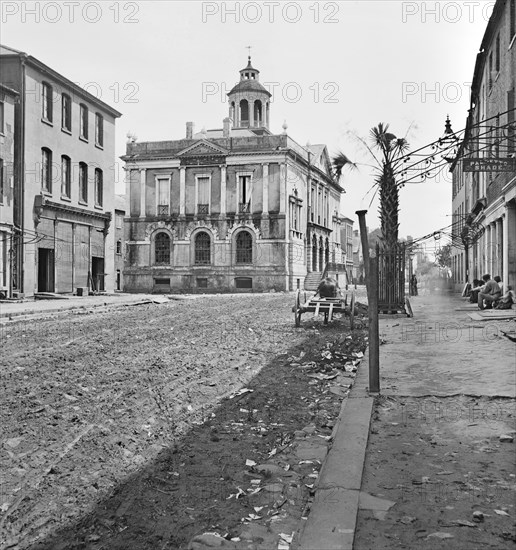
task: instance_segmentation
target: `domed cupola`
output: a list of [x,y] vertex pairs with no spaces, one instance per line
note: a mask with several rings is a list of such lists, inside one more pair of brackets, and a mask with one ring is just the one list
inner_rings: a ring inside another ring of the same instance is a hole
[[244,69],[240,70],[240,80],[232,89],[228,94],[229,104],[229,117],[232,119],[234,128],[269,128],[269,109],[271,93],[259,82],[259,71],[252,66],[250,55],[248,58],[248,65]]

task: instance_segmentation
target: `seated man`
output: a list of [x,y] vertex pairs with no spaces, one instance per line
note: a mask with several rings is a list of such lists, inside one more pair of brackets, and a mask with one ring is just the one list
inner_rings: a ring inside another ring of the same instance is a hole
[[341,294],[340,289],[336,280],[330,277],[327,277],[321,281],[317,289],[316,296],[318,293],[321,298],[329,297],[327,298],[334,298]]
[[497,300],[501,297],[501,290],[497,282],[491,279],[491,275],[487,274],[482,277],[485,282],[484,286],[478,295],[478,306],[480,310],[485,310],[484,301],[485,301],[487,305],[491,307],[493,302]]
[[499,277],[498,275],[493,278],[495,282],[499,285],[501,293],[503,294],[504,292],[504,285],[502,281],[500,275]]
[[478,295],[479,293],[482,289],[484,285],[482,280],[474,279],[470,293],[469,299],[470,303],[474,303],[477,304],[478,302]]
[[499,299],[495,309],[511,309],[513,303],[516,303],[516,298],[515,294],[510,285],[508,285],[506,293]]

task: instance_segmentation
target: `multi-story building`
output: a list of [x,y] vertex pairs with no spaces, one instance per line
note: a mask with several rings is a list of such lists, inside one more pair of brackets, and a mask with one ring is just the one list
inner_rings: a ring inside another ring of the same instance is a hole
[[463,244],[452,249],[452,272],[458,288],[466,282],[480,277],[485,273],[500,275],[506,284],[516,286],[516,179],[516,0],[497,0],[485,32],[475,65],[471,93],[471,106],[467,121],[465,138],[451,168],[453,175],[453,194],[452,198],[453,228],[452,242]]
[[269,130],[271,93],[259,82],[259,71],[253,67],[249,58],[248,66],[240,71],[240,80],[228,94],[230,115],[223,120],[223,128],[194,133],[193,123],[187,123],[186,138],[172,141],[138,143],[131,139],[123,158],[126,164],[128,208],[126,219],[127,259],[124,272],[124,290],[135,292],[251,290],[286,290],[301,287],[308,271],[322,272],[340,246],[340,198],[343,191],[332,175],[331,162],[325,145],[301,146],[285,133],[274,135]]
[[12,251],[12,285],[17,294],[32,295],[37,292],[73,293],[78,288],[113,291],[115,279],[113,253],[114,243],[113,232],[110,227],[114,203],[115,121],[120,113],[32,56],[5,46],[0,46],[1,83],[17,91],[20,96],[15,111],[14,176],[14,223],[18,231],[14,235]]
[[342,217],[341,234],[341,243],[343,255],[343,262],[346,267],[346,272],[350,283],[353,276],[354,261],[353,260],[353,220],[346,217]]
[[5,298],[12,297],[11,265],[10,261],[14,229],[14,207],[13,200],[14,178],[13,173],[14,159],[15,106],[18,99],[18,93],[7,86],[0,84],[0,297]]
[[123,291],[123,277],[125,253],[125,239],[124,222],[126,207],[125,196],[117,195],[115,197],[114,225],[115,239],[114,257],[115,277],[115,291]]
[[364,272],[364,264],[360,232],[357,228],[357,230],[353,230],[353,273],[352,277],[355,284],[363,284],[365,275]]

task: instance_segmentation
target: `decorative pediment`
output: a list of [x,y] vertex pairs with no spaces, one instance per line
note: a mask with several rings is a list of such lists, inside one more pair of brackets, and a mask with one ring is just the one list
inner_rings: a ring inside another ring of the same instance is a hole
[[179,152],[178,155],[179,157],[192,156],[224,156],[228,154],[228,151],[224,148],[220,147],[205,139],[202,139],[185,149]]
[[332,172],[332,165],[327,148],[324,147],[317,159],[317,165],[319,169],[329,176],[331,176]]

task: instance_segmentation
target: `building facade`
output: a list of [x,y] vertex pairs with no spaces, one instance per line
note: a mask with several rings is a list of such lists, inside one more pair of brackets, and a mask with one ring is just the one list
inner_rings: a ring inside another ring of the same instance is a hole
[[15,111],[14,178],[14,223],[17,229],[14,235],[11,260],[13,294],[29,296],[39,292],[73,293],[79,288],[101,291],[113,291],[115,279],[113,254],[114,244],[113,232],[110,227],[114,203],[115,120],[121,114],[32,56],[4,46],[0,46],[1,82],[17,91],[20,96]]
[[343,257],[343,262],[345,265],[349,283],[353,280],[354,276],[353,239],[354,239],[353,232],[353,220],[346,217],[342,217],[341,232],[341,242]]
[[260,84],[258,70],[253,67],[249,58],[248,66],[240,71],[240,80],[228,94],[229,112],[222,129],[194,132],[193,122],[187,123],[185,138],[173,141],[128,143],[124,159],[127,179],[126,258],[124,274],[124,290],[134,292],[198,291],[202,292],[287,290],[302,287],[308,271],[322,272],[334,255],[341,257],[340,236],[340,198],[343,190],[332,176],[331,162],[325,145],[302,147],[287,135],[284,123],[284,134],[274,135],[269,130],[271,94]]
[[115,198],[114,223],[114,242],[115,240],[114,255],[115,281],[115,291],[123,291],[123,278],[125,255],[125,240],[124,221],[126,209],[125,202],[125,196],[116,195]]
[[477,58],[472,83],[471,103],[464,141],[452,166],[453,178],[452,210],[454,234],[452,240],[455,244],[452,252],[452,273],[457,288],[462,288],[465,282],[481,278],[483,274],[500,275],[506,284],[516,286],[516,145],[516,0],[497,0],[487,26]]
[[18,100],[18,93],[10,88],[0,84],[0,298],[12,298],[12,288],[11,265],[10,259],[12,252],[14,228],[14,205],[13,201],[14,179],[13,171],[14,165],[14,153],[15,107]]

